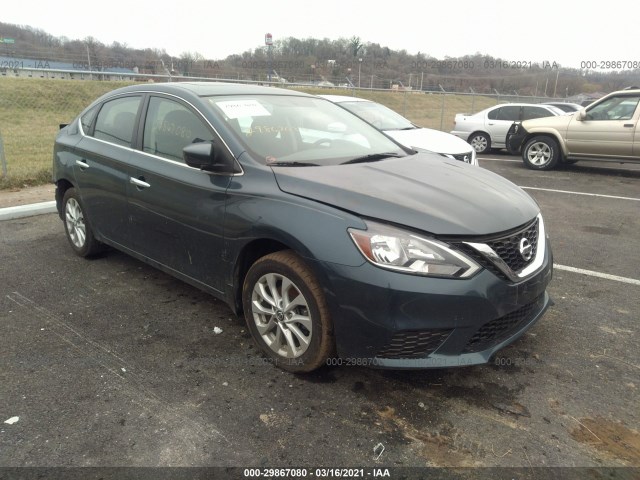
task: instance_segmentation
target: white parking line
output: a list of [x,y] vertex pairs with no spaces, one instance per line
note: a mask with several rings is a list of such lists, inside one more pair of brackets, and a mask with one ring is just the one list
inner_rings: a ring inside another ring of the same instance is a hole
[[601,278],[640,286],[640,280],[624,277],[609,274],[588,270],[567,266],[558,264],[554,264],[554,269],[558,270],[562,270],[586,275]]
[[523,163],[522,162],[521,160],[505,159],[488,157],[478,157],[478,160],[486,160],[504,162],[519,163]]
[[559,193],[564,193],[569,194],[589,196],[606,198],[626,200],[636,201],[640,201],[640,198],[629,197],[608,195],[590,193],[582,192],[571,191],[551,189],[535,187],[519,186],[523,189],[545,191]]

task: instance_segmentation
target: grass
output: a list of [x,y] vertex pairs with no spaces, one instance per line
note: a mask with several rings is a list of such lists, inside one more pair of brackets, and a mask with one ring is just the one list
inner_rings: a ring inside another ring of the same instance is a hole
[[[60,123],[69,123],[92,101],[103,94],[116,88],[130,84],[129,82],[105,82],[101,81],[12,78],[0,77],[0,138],[3,142],[8,174],[0,177],[0,190],[45,184],[51,182],[52,146]],[[294,88],[312,94],[335,94],[356,96],[379,102],[400,113],[418,125],[447,131],[451,130],[455,114],[461,112],[472,113],[496,104],[494,99],[480,96],[442,95],[423,94],[418,92],[398,92],[336,88],[332,89],[305,87]]]
[[92,100],[109,91],[127,84],[126,82],[111,82],[16,78],[0,78],[0,135],[3,142],[8,174],[0,179],[0,188],[18,188],[43,184],[51,182],[52,151],[54,139],[60,123],[67,123],[74,119]]

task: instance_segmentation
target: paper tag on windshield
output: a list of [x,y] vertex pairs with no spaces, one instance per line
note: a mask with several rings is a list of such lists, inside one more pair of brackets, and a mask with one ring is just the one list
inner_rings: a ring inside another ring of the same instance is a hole
[[236,100],[232,101],[224,101],[216,102],[216,104],[224,113],[228,118],[233,119],[244,117],[270,116],[271,115],[265,107],[256,100]]

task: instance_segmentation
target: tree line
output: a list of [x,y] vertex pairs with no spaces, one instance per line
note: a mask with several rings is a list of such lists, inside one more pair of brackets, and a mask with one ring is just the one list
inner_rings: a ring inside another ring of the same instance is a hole
[[0,37],[16,39],[13,44],[0,44],[0,56],[22,57],[66,62],[95,70],[111,67],[134,69],[141,73],[212,77],[261,81],[269,77],[280,81],[335,84],[366,88],[396,88],[433,91],[446,91],[565,97],[579,93],[609,92],[640,83],[640,68],[605,72],[588,69],[575,69],[544,61],[519,61],[497,58],[479,52],[459,57],[435,58],[424,52],[411,54],[404,50],[394,50],[374,42],[367,42],[357,37],[333,39],[300,38],[290,37],[277,40],[269,47],[262,45],[222,59],[208,59],[196,51],[184,52],[177,56],[170,55],[163,49],[152,48],[136,49],[119,42],[106,45],[91,36],[81,40],[54,36],[42,30],[31,27],[0,23]]

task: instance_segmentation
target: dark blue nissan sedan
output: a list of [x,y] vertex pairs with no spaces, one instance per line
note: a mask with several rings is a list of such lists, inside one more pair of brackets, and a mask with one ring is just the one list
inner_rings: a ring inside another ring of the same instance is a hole
[[326,364],[351,364],[390,368],[435,368],[486,363],[496,351],[516,340],[541,317],[551,303],[546,289],[552,275],[552,253],[539,206],[521,189],[498,175],[443,156],[408,150],[356,116],[323,98],[276,88],[217,83],[169,83],[125,87],[100,97],[59,133],[55,143],[53,172],[58,210],[73,251],[87,258],[109,245],[226,301],[236,314],[243,314],[254,340],[269,360],[288,371],[307,372]]

